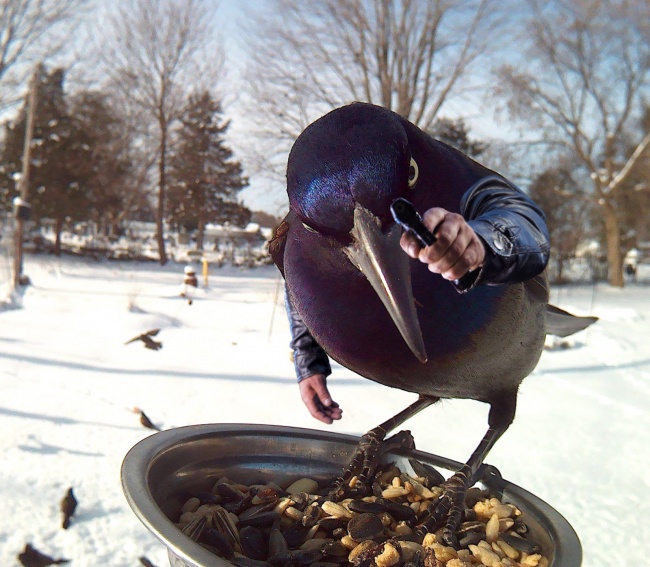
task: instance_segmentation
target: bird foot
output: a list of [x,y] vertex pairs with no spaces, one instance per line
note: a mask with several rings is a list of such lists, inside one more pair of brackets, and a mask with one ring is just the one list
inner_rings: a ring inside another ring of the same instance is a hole
[[400,448],[415,449],[415,444],[410,431],[404,430],[385,440],[385,432],[380,426],[371,430],[362,436],[348,465],[344,470],[342,476],[337,478],[329,492],[327,498],[333,501],[338,501],[350,496],[362,496],[370,494],[372,490],[371,486],[373,477],[382,455]]
[[436,505],[425,520],[416,529],[421,533],[432,532],[442,528],[440,535],[443,544],[459,550],[458,539],[455,533],[459,527],[465,505],[465,498],[470,482],[470,471],[466,466],[444,482],[442,486],[443,491]]
[[505,483],[498,469],[491,465],[482,464],[476,474],[472,475],[469,465],[465,465],[454,475],[440,484],[443,492],[428,513],[416,527],[416,531],[422,536],[429,532],[440,530],[439,537],[442,543],[458,550],[460,546],[456,533],[462,520],[467,519],[467,514],[473,511],[466,506],[466,497],[469,488],[479,481],[492,496],[502,499]]

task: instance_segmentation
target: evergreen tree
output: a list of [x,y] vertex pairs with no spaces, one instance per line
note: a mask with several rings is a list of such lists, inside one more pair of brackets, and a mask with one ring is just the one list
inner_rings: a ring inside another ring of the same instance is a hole
[[0,159],[0,206],[3,211],[11,212],[13,199],[19,194],[18,187],[19,176],[22,168],[22,158],[25,123],[24,115],[19,122],[8,121],[4,125],[4,143],[2,149],[2,155]]
[[86,191],[88,179],[92,174],[92,163],[89,139],[85,132],[79,128],[69,111],[63,87],[64,79],[64,69],[57,69],[43,80],[37,101],[34,131],[34,139],[38,141],[32,151],[33,161],[30,176],[30,201],[34,211],[38,218],[48,217],[54,220],[56,238],[55,252],[60,254],[60,234],[65,222],[87,220],[90,204]]
[[469,139],[469,130],[462,118],[454,120],[446,118],[438,118],[435,122],[431,131],[429,132],[431,136],[461,151],[471,157],[476,158],[482,154],[486,149],[487,145],[481,141]]
[[120,117],[113,109],[107,95],[97,91],[81,91],[72,102],[73,115],[78,129],[84,132],[90,148],[90,163],[92,170],[87,180],[86,195],[89,201],[90,214],[102,233],[112,235],[121,232],[121,224],[125,217],[142,198],[133,178],[133,166],[130,152],[133,142],[130,132]]
[[[64,81],[64,69],[57,69],[49,74],[43,68],[38,82],[34,126],[28,196],[35,220],[46,218],[53,219],[56,235],[55,252],[60,254],[60,236],[65,221],[87,220],[90,202],[86,192],[89,179],[92,175],[92,162],[88,135],[79,126],[68,111],[63,85]],[[3,158],[4,201],[10,200],[17,192],[9,184],[22,169],[22,154],[26,123],[26,112],[23,108],[15,124],[8,125]]]
[[191,230],[197,228],[197,248],[202,250],[205,224],[209,222],[223,223],[229,222],[243,227],[249,220],[251,213],[237,201],[237,194],[248,184],[239,161],[234,160],[232,152],[223,139],[230,123],[222,120],[221,106],[207,91],[190,97],[182,115],[182,125],[178,134],[178,143],[170,158],[170,184],[168,190],[168,218],[171,222]]

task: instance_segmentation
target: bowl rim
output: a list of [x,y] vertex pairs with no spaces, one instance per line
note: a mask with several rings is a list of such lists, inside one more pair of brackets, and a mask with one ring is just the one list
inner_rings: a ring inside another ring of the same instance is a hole
[[[176,445],[181,441],[185,443],[215,435],[245,435],[294,437],[309,441],[325,441],[355,446],[359,440],[359,436],[315,429],[259,424],[225,423],[221,424],[205,424],[184,426],[158,432],[141,440],[129,450],[124,458],[121,469],[122,488],[129,506],[144,526],[167,548],[171,558],[172,553],[190,565],[200,567],[225,567],[233,564],[210,552],[183,534],[158,506],[148,485],[148,475],[155,458]],[[503,480],[504,491],[514,499],[523,501],[537,512],[536,517],[545,524],[545,528],[555,548],[554,557],[550,567],[580,566],[582,559],[582,546],[574,529],[560,513],[540,498],[507,480]],[[407,452],[391,451],[392,455],[409,456],[452,471],[458,470],[463,464],[441,456],[417,450]]]

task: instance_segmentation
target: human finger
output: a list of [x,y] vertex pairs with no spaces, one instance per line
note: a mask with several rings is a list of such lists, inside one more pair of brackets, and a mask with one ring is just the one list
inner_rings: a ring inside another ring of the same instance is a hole
[[421,261],[429,265],[429,269],[436,273],[440,273],[454,263],[460,255],[466,244],[462,240],[457,242],[462,225],[460,221],[463,220],[461,216],[441,209],[431,209],[425,213],[427,225],[431,225],[436,222],[435,230],[436,242],[430,246],[421,249],[418,256]]
[[[419,258],[423,250],[427,249],[431,253],[435,253],[436,248],[435,244],[426,248],[422,243],[411,231],[407,230],[402,235],[400,242],[402,249],[411,257],[415,259]],[[435,233],[438,225],[444,217],[447,210],[440,208],[433,208],[426,211],[422,217],[422,221],[424,225],[430,232]]]
[[457,222],[457,219],[453,219],[449,222],[445,222],[440,225],[438,242],[439,248],[433,251],[425,250],[421,252],[421,260],[429,264],[429,268],[432,272],[443,274],[454,267],[461,270],[464,268],[466,272],[474,260],[474,254],[472,249],[468,249],[473,237],[473,232],[468,225]]
[[419,255],[422,245],[412,232],[407,230],[403,232],[400,241],[400,245],[405,252],[412,258],[417,259]]
[[440,273],[445,279],[452,280],[459,279],[467,273],[482,267],[485,256],[485,248],[481,241],[477,237],[473,237],[470,241],[465,249],[456,262],[452,264],[449,268]]

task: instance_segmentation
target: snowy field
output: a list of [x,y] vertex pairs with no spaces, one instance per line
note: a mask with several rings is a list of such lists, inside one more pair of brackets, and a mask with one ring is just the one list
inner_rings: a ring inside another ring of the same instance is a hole
[[[4,520],[0,529],[0,566],[19,566],[16,556],[28,542],[52,556],[69,558],[74,566],[136,567],[143,555],[158,567],[169,566],[165,548],[139,522],[122,496],[120,465],[129,448],[154,432],[141,426],[133,408],[142,408],[153,422],[165,429],[189,424],[243,422],[327,429],[310,417],[300,402],[289,357],[288,331],[277,274],[273,266],[247,270],[225,267],[210,274],[208,287],[196,290],[192,304],[179,297],[183,266],[97,262],[46,256],[27,256],[24,270],[31,280],[18,309],[0,311],[0,504]],[[650,519],[650,286],[630,285],[621,291],[601,284],[554,288],[552,302],[575,313],[600,316],[599,323],[571,339],[571,348],[546,350],[536,371],[522,383],[516,421],[487,459],[506,479],[531,491],[562,513],[576,529],[584,547],[584,567],[647,565]],[[465,461],[486,430],[487,406],[473,401],[443,401],[408,422],[419,449]],[[345,415],[329,430],[360,435],[413,401],[415,396],[370,383],[335,365],[329,388]],[[68,530],[62,530],[59,502],[71,485],[80,504]],[[162,351],[146,350],[140,342],[125,345],[125,341],[151,328],[161,328]]]

